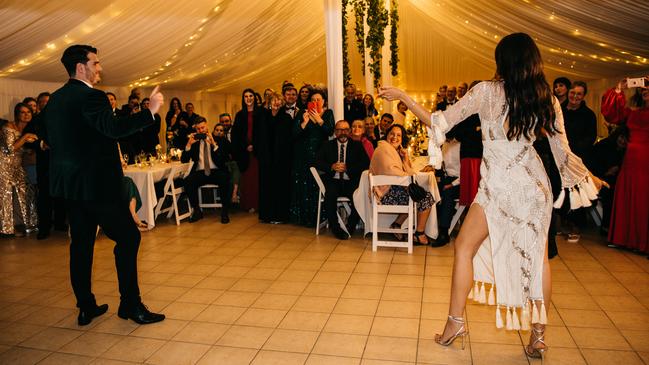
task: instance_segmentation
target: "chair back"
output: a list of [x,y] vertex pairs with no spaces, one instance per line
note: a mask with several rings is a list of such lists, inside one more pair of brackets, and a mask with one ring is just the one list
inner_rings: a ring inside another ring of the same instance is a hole
[[315,167],[310,167],[311,174],[312,174],[319,188],[321,197],[325,195],[326,189],[320,175]]

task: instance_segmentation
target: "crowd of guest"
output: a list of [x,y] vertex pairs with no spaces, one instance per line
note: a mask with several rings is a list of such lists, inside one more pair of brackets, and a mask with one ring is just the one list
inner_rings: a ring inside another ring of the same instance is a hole
[[[279,91],[265,89],[262,96],[249,88],[242,92],[241,109],[233,115],[221,113],[210,134],[207,119],[197,114],[191,101],[183,105],[178,97],[171,98],[164,120],[168,145],[183,150],[182,161],[195,161],[184,187],[193,211],[190,223],[203,219],[196,192],[204,184],[218,184],[221,204],[221,223],[228,223],[231,203],[250,213],[256,212],[263,223],[291,223],[311,227],[317,224],[319,192],[311,167],[317,168],[326,187],[324,210],[332,233],[342,240],[354,233],[359,217],[353,209],[344,227],[340,225],[336,211],[336,199],[342,196],[350,198],[359,183],[360,172],[368,169],[374,173],[397,175],[413,174],[407,150],[409,137],[405,127],[408,107],[400,101],[393,113],[378,113],[373,95],[364,93],[351,84],[345,87],[343,120],[336,121],[328,103],[326,90],[310,85],[296,86],[286,81]],[[601,112],[612,127],[609,136],[597,142],[597,116],[583,101],[589,90],[585,82],[559,77],[553,83],[554,94],[560,103],[568,141],[573,152],[582,158],[592,172],[609,183],[610,189],[601,192],[603,213],[601,229],[611,243],[649,253],[649,202],[647,166],[649,135],[647,88],[637,88],[628,106],[623,91],[627,84],[622,82],[604,94]],[[65,215],[60,202],[47,196],[47,146],[39,134],[38,114],[46,105],[50,94],[44,92],[36,98],[29,97],[15,107],[13,121],[3,121],[0,142],[0,184],[5,203],[2,208],[2,235],[10,235],[38,229],[40,238],[46,238],[52,227],[65,230]],[[443,151],[444,164],[437,174],[441,201],[436,203],[430,196],[418,203],[419,224],[416,228],[415,243],[441,246],[448,243],[451,220],[458,206],[469,207],[478,191],[482,153],[482,134],[479,115],[472,115],[447,133]],[[587,220],[587,208],[570,211],[564,207],[555,210],[551,226],[549,255],[556,255],[555,233],[566,232],[568,241],[576,242]],[[163,119],[157,114],[155,124],[118,141],[124,156],[131,164],[139,152],[155,154]],[[440,86],[430,111],[444,110],[461,99],[479,81]],[[561,191],[560,180],[548,141],[541,129],[534,145],[546,168],[556,198]],[[120,109],[113,93],[105,93],[115,115],[133,114],[148,109],[148,100],[135,88]],[[384,204],[402,204],[409,194],[403,189],[387,187],[375,192]],[[437,210],[439,236],[435,239],[425,236],[423,226],[432,208]],[[406,217],[398,217],[393,225],[400,225]]]

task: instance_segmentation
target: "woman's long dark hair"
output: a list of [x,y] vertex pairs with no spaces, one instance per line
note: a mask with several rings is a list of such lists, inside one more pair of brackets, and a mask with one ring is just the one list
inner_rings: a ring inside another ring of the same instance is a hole
[[514,33],[505,37],[500,41],[495,50],[495,59],[497,66],[497,76],[504,81],[504,88],[506,100],[506,107],[508,107],[509,127],[506,135],[509,140],[519,140],[522,136],[529,140],[543,128],[552,136],[557,130],[554,123],[555,117],[552,90],[546,80],[543,70],[543,66],[540,51],[531,37],[524,33]]
[[247,115],[247,106],[245,102],[245,97],[244,97],[246,93],[250,93],[255,97],[255,101],[253,103],[253,109],[257,109],[257,102],[256,95],[258,95],[254,90],[250,88],[247,88],[243,90],[241,97],[241,109],[243,113]]
[[410,139],[407,134],[405,127],[399,124],[392,124],[386,131],[386,137],[390,132],[391,130],[397,128],[401,130],[402,136],[402,140],[401,144],[402,148],[408,148],[409,143]]
[[174,101],[177,101],[178,103],[180,112],[182,112],[183,111],[182,106],[182,104],[179,98],[177,97],[173,97],[170,102],[169,105],[169,109],[168,114],[172,115],[174,114],[174,110],[173,105]]

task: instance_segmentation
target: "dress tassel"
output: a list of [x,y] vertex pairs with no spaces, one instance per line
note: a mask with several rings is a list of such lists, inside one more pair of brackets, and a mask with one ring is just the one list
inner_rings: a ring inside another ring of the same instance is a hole
[[538,309],[536,305],[536,301],[532,300],[532,318],[531,322],[534,323],[539,323],[539,316]]
[[565,196],[565,189],[561,189],[560,193],[553,206],[556,209],[560,209],[562,206],[564,202]]
[[484,283],[482,283],[480,290],[478,299],[479,303],[485,304],[487,302],[486,295],[486,284]]
[[512,308],[512,318],[513,322],[512,326],[514,330],[520,330],[521,328],[516,308]]
[[478,284],[480,284],[476,281],[474,285],[473,295],[473,299],[476,301],[478,301],[479,297],[479,288]]
[[579,193],[581,201],[583,207],[589,207],[592,205],[589,198],[584,185],[587,185],[585,184],[584,184],[579,187]]
[[528,304],[523,307],[521,314],[521,329],[525,331],[529,330],[530,328],[530,315],[529,304]]
[[545,302],[541,302],[540,316],[539,321],[540,324],[547,324],[547,316],[546,309],[544,303]]
[[583,184],[586,192],[590,200],[594,200],[597,199],[597,194],[598,196],[597,190],[592,180],[588,176],[586,180],[587,181]]
[[570,209],[573,210],[577,209],[582,207],[581,201],[578,193],[576,189],[574,188],[570,188],[569,198],[570,200]]
[[509,307],[507,307],[506,311],[506,329],[508,330],[513,330],[512,315]]
[[496,311],[496,327],[499,328],[503,328],[503,322],[500,309],[500,306],[497,306]]
[[493,283],[489,291],[488,300],[488,305],[495,305],[495,301],[494,290],[495,283],[494,285]]

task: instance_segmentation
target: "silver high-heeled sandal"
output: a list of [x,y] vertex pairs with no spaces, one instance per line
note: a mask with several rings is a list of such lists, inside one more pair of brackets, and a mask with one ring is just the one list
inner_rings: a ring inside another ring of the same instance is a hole
[[461,325],[460,327],[453,336],[442,342],[442,334],[436,334],[435,338],[435,342],[443,346],[448,346],[452,344],[458,337],[461,337],[462,343],[462,350],[466,349],[465,348],[465,337],[468,336],[468,332],[465,328],[465,320],[461,317],[456,317],[449,315],[448,320],[452,321]]
[[[545,354],[548,348],[544,341],[545,325],[542,329],[538,329],[533,326],[532,328],[532,332],[534,339],[531,344],[528,344],[524,349],[527,356],[531,358],[539,358],[542,360],[541,364],[543,365],[544,361]],[[537,343],[543,344],[543,348],[536,348],[533,346]]]

